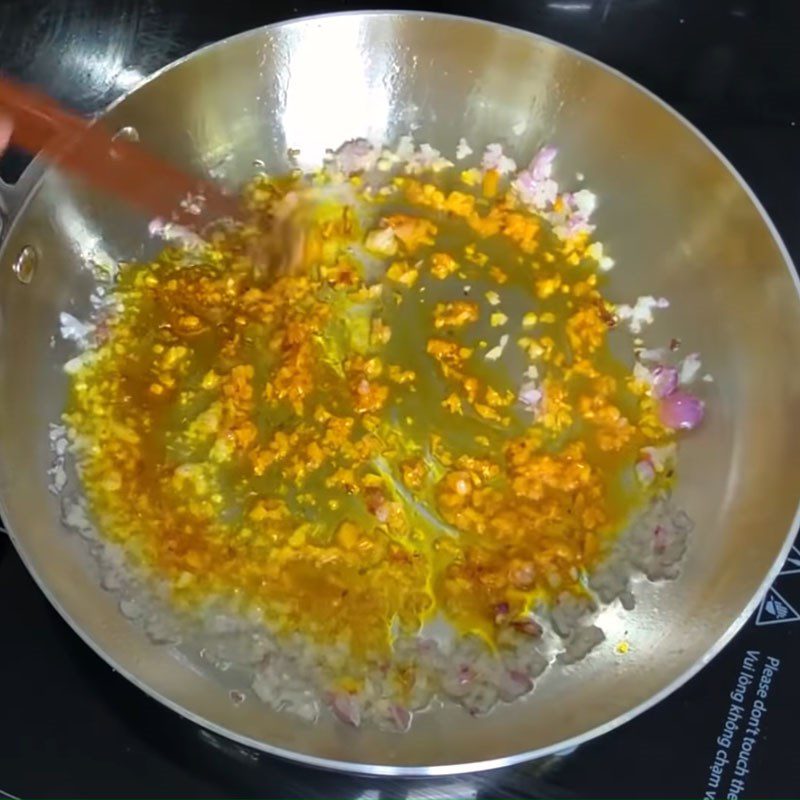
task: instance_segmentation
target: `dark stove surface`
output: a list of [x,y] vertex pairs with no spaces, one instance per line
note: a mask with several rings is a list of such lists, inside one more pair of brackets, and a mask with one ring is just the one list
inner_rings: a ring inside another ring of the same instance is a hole
[[[0,535],[0,797],[164,797],[379,798],[634,797],[796,797],[800,792],[800,761],[796,747],[800,700],[800,554],[796,548],[755,617],[712,664],[676,694],[639,718],[567,755],[489,773],[438,779],[365,779],[306,769],[261,755],[207,733],[155,703],[108,668],[72,632],[41,596],[4,536]],[[792,0],[500,0],[491,3],[441,1],[397,6],[478,16],[532,30],[578,48],[618,68],[656,92],[696,124],[725,153],[757,193],[800,264],[800,4]],[[367,7],[358,3],[317,1],[269,4],[230,0],[214,8],[186,0],[38,0],[4,0],[0,5],[0,68],[39,85],[86,114],[99,110],[153,70],[206,43],[257,26],[294,16]],[[0,166],[3,176],[14,176],[23,161],[11,155]]]

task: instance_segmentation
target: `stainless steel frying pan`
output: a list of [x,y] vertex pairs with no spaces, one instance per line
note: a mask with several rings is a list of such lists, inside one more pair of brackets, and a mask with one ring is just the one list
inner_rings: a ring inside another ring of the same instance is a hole
[[[712,658],[747,619],[787,551],[797,512],[800,477],[793,423],[800,414],[800,307],[797,282],[788,255],[756,198],[709,142],[648,92],[590,58],[528,33],[460,18],[409,13],[355,13],[307,19],[259,29],[213,45],[163,70],[107,111],[104,119],[114,127],[133,126],[152,149],[200,175],[220,174],[233,185],[251,176],[255,158],[280,169],[288,147],[301,149],[301,159],[319,160],[325,150],[353,137],[370,136],[391,140],[415,127],[417,138],[452,153],[460,136],[479,146],[504,138],[521,161],[546,140],[560,146],[559,179],[568,184],[577,170],[600,196],[599,231],[617,262],[610,294],[621,301],[645,293],[667,296],[673,304],[653,332],[654,340],[677,336],[701,353],[716,382],[711,386],[707,424],[683,445],[678,498],[697,522],[681,578],[643,591],[635,613],[604,612],[608,641],[581,664],[547,672],[529,699],[474,720],[456,708],[421,716],[408,736],[349,729],[327,718],[314,726],[250,701],[234,707],[225,687],[150,641],[118,613],[113,597],[101,589],[86,549],[60,522],[58,501],[48,491],[48,423],[58,418],[64,401],[63,344],[50,345],[62,310],[86,314],[92,279],[83,266],[87,260],[126,259],[143,255],[147,220],[51,171],[37,178],[37,163],[15,190],[4,190],[5,238],[0,255],[0,491],[2,511],[18,551],[52,603],[91,647],[144,691],[196,722],[249,745],[306,763],[368,773],[448,773],[498,766],[550,753],[612,729],[667,696]],[[631,651],[622,657],[612,647],[627,629]],[[519,122],[527,123],[523,134],[511,134]]]

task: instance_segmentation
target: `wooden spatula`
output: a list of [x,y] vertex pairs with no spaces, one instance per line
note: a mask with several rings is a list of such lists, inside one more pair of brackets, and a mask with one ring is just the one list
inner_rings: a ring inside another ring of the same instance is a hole
[[[239,215],[239,208],[235,199],[224,194],[214,183],[191,177],[175,166],[149,152],[143,144],[114,138],[101,120],[93,123],[66,110],[53,100],[38,91],[6,77],[0,77],[0,110],[13,120],[13,142],[32,153],[41,152],[60,168],[70,171],[97,188],[117,196],[150,215],[168,218],[198,227],[214,219]],[[203,198],[200,214],[182,214],[181,201],[198,195]]]

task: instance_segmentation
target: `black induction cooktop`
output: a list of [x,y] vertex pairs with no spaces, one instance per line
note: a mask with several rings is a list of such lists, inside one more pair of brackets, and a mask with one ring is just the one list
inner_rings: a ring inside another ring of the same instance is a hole
[[[667,700],[621,728],[560,756],[487,773],[430,779],[368,779],[303,768],[255,752],[208,733],[157,704],[118,675],[88,649],[48,605],[5,538],[0,538],[0,797],[154,797],[383,798],[682,797],[731,798],[800,796],[800,757],[797,744],[800,697],[800,549],[795,549],[755,615],[713,663]],[[776,224],[796,262],[800,259],[800,1],[788,0],[498,0],[492,3],[462,1],[388,5],[482,17],[537,32],[585,51],[638,80],[683,113],[719,147],[752,186]],[[5,0],[0,3],[0,69],[37,84],[84,113],[96,112],[159,67],[204,44],[238,32],[289,17],[368,7],[348,2],[253,3],[246,0],[204,5],[186,0]],[[0,162],[0,176],[14,180],[25,160],[13,151]]]

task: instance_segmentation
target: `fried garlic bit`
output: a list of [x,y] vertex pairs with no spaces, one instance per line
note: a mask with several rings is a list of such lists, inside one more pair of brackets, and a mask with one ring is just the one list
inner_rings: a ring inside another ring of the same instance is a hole
[[[466,174],[456,189],[442,175],[389,178],[393,192],[367,191],[357,179],[336,183],[326,175],[259,177],[243,193],[251,218],[243,225],[218,228],[201,250],[166,249],[153,263],[124,266],[90,357],[71,371],[71,398],[65,415],[91,507],[105,533],[171,585],[175,603],[193,609],[212,596],[234,596],[243,607],[261,607],[276,630],[303,631],[323,641],[343,643],[356,656],[386,652],[397,630],[413,631],[440,613],[461,632],[476,631],[494,641],[504,625],[563,592],[581,593],[581,576],[595,565],[644,493],[624,480],[641,449],[670,443],[650,396],[608,350],[609,316],[586,234],[564,242],[541,219],[519,208],[495,170],[480,181]],[[276,219],[302,220],[302,250],[291,251],[292,268],[263,275]],[[465,279],[476,291],[465,301]]]
[[434,325],[435,329],[460,327],[468,323],[477,321],[479,317],[479,309],[477,304],[473,302],[463,301],[450,301],[437,304],[434,313]]

